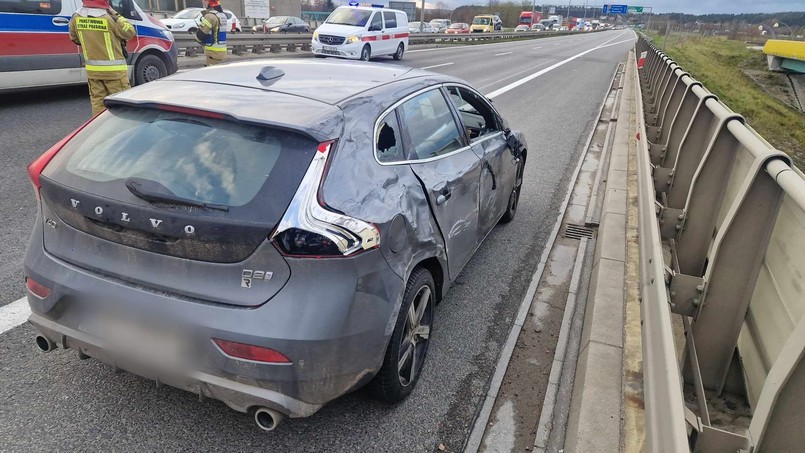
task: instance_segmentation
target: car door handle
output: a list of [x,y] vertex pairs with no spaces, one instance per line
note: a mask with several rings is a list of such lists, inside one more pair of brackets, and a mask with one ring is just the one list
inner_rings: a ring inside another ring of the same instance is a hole
[[436,205],[441,205],[445,203],[451,196],[451,190],[446,188],[442,190],[442,192],[437,196],[436,201]]
[[55,25],[60,26],[64,26],[69,25],[69,19],[62,17],[54,17],[52,20],[52,24]]

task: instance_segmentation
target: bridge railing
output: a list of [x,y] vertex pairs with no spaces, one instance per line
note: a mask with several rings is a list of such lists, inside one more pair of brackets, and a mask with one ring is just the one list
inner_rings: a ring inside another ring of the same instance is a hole
[[[641,36],[636,44],[636,55],[646,63],[638,72],[638,120],[639,242],[641,258],[641,303],[646,434],[646,451],[656,452],[800,451],[805,443],[805,249],[805,179],[786,154],[773,147],[680,66]],[[745,394],[752,413],[748,427],[724,426],[711,418],[712,406],[707,403],[724,392]],[[675,345],[675,338],[684,338],[680,351]]]

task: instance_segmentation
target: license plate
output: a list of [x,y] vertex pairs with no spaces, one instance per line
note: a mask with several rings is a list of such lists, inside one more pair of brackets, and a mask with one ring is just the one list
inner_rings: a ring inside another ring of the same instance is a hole
[[339,50],[335,47],[331,46],[323,46],[323,50],[324,52],[333,53],[337,53],[338,51]]

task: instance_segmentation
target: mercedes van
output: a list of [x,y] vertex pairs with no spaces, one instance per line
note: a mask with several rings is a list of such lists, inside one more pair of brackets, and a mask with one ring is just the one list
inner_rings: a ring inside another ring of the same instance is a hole
[[401,60],[409,45],[409,36],[408,19],[405,12],[386,8],[378,5],[370,6],[342,6],[334,10],[322,25],[315,30],[312,39],[312,51],[316,57],[330,56],[368,61],[370,58],[381,55],[390,55],[396,60]]

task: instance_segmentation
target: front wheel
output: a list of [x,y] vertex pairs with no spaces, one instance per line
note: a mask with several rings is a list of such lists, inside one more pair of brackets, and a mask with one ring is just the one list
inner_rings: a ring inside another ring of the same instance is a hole
[[360,57],[361,62],[362,61],[369,61],[371,57],[371,47],[367,43],[362,49]]
[[385,354],[383,364],[374,379],[369,383],[368,388],[375,398],[391,403],[402,401],[410,394],[419,379],[428,349],[429,337],[433,323],[435,299],[435,284],[431,273],[424,268],[416,267],[410,276],[405,291],[395,327]]
[[401,60],[403,58],[404,50],[404,44],[400,43],[398,47],[396,52],[393,55],[393,59],[397,61]]
[[139,85],[156,80],[163,77],[167,76],[167,69],[165,63],[156,55],[148,54],[150,55],[145,55],[138,59],[134,71],[135,84]]

